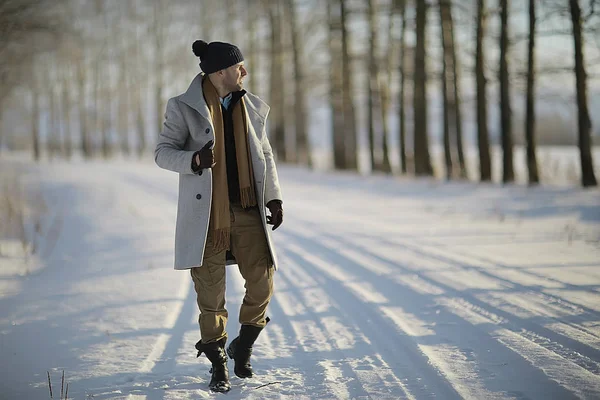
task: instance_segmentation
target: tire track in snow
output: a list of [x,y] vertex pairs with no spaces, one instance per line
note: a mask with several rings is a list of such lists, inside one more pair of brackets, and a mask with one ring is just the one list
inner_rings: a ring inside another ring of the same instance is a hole
[[[487,363],[494,367],[498,354],[493,357],[482,349],[483,343],[515,366],[517,366],[517,370],[512,369],[508,374],[504,385],[498,385],[498,380],[490,376],[485,377],[487,383],[501,392],[505,391],[507,387],[515,387],[515,381],[521,384],[522,393],[531,392],[529,381],[523,381],[523,376],[516,371],[525,371],[532,377],[536,377],[537,381],[544,380],[544,385],[538,385],[536,395],[540,396],[538,391],[545,392],[544,398],[559,398],[571,395],[558,385],[554,386],[542,372],[532,368],[521,356],[514,353],[499,343],[493,338],[486,335],[486,340],[478,329],[462,323],[462,331],[452,337],[460,343],[472,341],[471,347],[476,344],[480,347],[479,356]],[[363,257],[371,257],[374,265],[382,262],[378,257],[366,249],[358,247],[355,243],[349,244],[345,243],[329,247],[331,243],[324,237],[313,238],[308,231],[305,236],[296,236],[298,231],[304,231],[296,228],[294,234],[290,234],[295,241],[309,249],[316,250],[324,260],[324,263],[344,265],[344,272],[339,273],[338,279],[347,279],[350,274],[359,271],[351,267],[355,266],[367,271],[358,274],[359,281],[368,281],[379,282],[378,289],[383,290],[383,294],[393,298],[403,295],[388,277],[383,276],[377,277],[369,267],[355,263],[351,257],[343,256],[339,252],[352,251]],[[439,372],[453,376],[455,368],[462,368],[466,375],[476,373],[470,365],[468,359],[461,366],[459,358],[446,362],[443,353],[441,359],[437,358],[440,354],[428,345],[427,336],[417,331],[415,336],[422,337],[420,349],[430,349],[426,354],[436,365],[443,369]],[[473,388],[469,385],[476,385],[477,381],[471,381],[468,386],[461,382],[451,382],[461,389],[461,395],[469,397],[489,397],[493,394],[480,386],[482,392],[477,395],[472,392]],[[419,296],[426,304],[430,295],[424,296],[416,291],[404,301],[403,306],[418,307],[412,304]],[[376,269],[385,268],[385,263],[396,270],[404,268],[395,265],[390,265],[389,261],[383,260],[384,265],[372,267]],[[446,324],[457,324],[440,313],[436,318],[444,320]],[[423,280],[431,283],[431,279],[426,276],[419,276]],[[453,371],[443,371],[444,367],[451,367]],[[332,274],[324,265],[323,271]],[[414,270],[402,271],[414,274]],[[446,352],[448,357],[454,355]],[[450,288],[445,288],[447,294]],[[318,249],[324,249],[323,253]],[[408,325],[402,325],[403,329]],[[442,322],[437,322],[438,326]],[[463,390],[468,390],[467,394]],[[418,308],[414,310],[419,312]]]
[[[347,322],[339,312],[340,306],[334,302],[326,292],[326,288],[311,279],[313,283],[312,287],[308,288],[301,283],[298,287],[293,277],[300,275],[305,275],[303,267],[286,257],[283,261],[285,267],[278,271],[280,280],[285,282],[286,291],[276,291],[276,297],[281,300],[282,294],[290,293],[293,297],[289,299],[293,303],[302,304],[303,310],[300,316],[303,320],[291,321],[302,345],[302,323],[315,322],[314,326],[325,339],[327,346],[325,354],[315,348],[320,359],[325,356],[328,360],[318,362],[323,368],[327,380],[335,393],[346,392],[341,398],[359,398],[368,397],[397,399],[401,392],[405,398],[411,398],[403,384],[393,374],[385,373],[390,370],[383,360],[372,360],[369,352],[370,346],[360,335],[360,328]],[[289,315],[289,307],[284,308]],[[363,351],[358,347],[366,347]],[[290,271],[292,276],[287,276]]]
[[[397,253],[398,249],[401,248],[414,254],[418,258],[431,259],[445,264],[449,264],[462,270],[468,271],[474,267],[469,266],[465,268],[464,263],[434,254],[431,254],[415,245],[411,245],[405,242],[390,241],[386,236],[384,231],[379,233],[381,235],[365,234],[370,237],[369,241],[371,245],[375,245],[382,249],[382,243],[387,242],[395,247],[385,249],[390,254]],[[527,329],[533,331],[540,330],[542,331],[535,332],[541,336],[547,336],[554,341],[559,343],[566,348],[571,348],[576,352],[593,358],[594,363],[600,362],[600,350],[586,343],[578,341],[559,332],[553,331],[534,322],[525,322],[524,318],[519,319],[527,324]],[[360,240],[351,239],[348,244],[364,249],[366,253],[383,261],[392,267],[401,267],[389,259],[382,257],[371,250],[365,248],[365,239]],[[448,285],[439,281],[439,279],[431,279],[424,273],[410,269],[411,272],[419,275],[421,279],[438,284],[443,284],[444,288],[456,290]],[[372,220],[367,220],[364,225],[372,231],[383,225]],[[319,226],[313,222],[303,220],[300,225],[311,228],[316,231],[320,230]],[[506,284],[515,285],[513,281],[503,279],[484,271],[489,276],[495,281],[500,282],[504,281]],[[520,317],[511,314],[488,303],[483,302],[496,310],[506,316]],[[570,305],[583,309],[591,315],[597,315],[596,311],[574,304]],[[348,221],[357,222],[360,220],[356,215],[348,216]],[[556,303],[569,303],[561,298],[556,298]],[[337,238],[343,240],[340,236],[331,234],[328,236],[333,239]],[[339,213],[340,219],[347,219],[345,214]],[[590,331],[584,329],[584,334],[593,335]],[[572,328],[582,330],[576,325],[570,325]],[[520,288],[525,291],[528,287],[522,286]],[[483,303],[478,298],[477,300],[480,304]],[[576,356],[573,361],[580,359]],[[589,363],[585,362],[583,366]]]
[[[526,323],[527,327],[523,327],[524,320],[488,304],[469,294],[462,292],[429,277],[425,274],[419,273],[411,269],[408,272],[418,275],[420,279],[430,283],[432,282],[442,288],[445,292],[453,295],[460,299],[471,308],[481,310],[479,315],[493,316],[494,324],[499,323],[497,318],[501,318],[500,322],[504,327],[508,328],[511,333],[520,336],[524,340],[529,342],[536,348],[540,347],[571,364],[574,367],[581,368],[594,376],[598,380],[598,364],[587,356],[573,351],[550,339],[545,335],[538,333],[535,329],[529,329],[530,323]],[[372,253],[372,250],[361,247],[352,240],[352,245],[360,249],[361,254],[367,254],[375,259],[393,266],[401,270],[405,270],[405,268],[377,254]],[[570,390],[588,384],[588,380],[576,375],[569,376],[575,382],[568,382]],[[543,364],[530,363],[535,367],[540,369],[547,373],[547,369],[540,368]],[[557,382],[562,382],[556,374],[550,377]],[[524,347],[512,347],[514,351],[519,348],[523,349]],[[320,240],[319,243],[327,243],[327,240]],[[529,360],[526,355],[521,355],[527,360]]]
[[567,388],[581,398],[595,398],[600,397],[600,380],[586,369],[572,363],[554,352],[539,344],[537,340],[528,332],[516,332],[500,327],[494,327],[493,315],[461,299],[451,298],[441,298],[440,303],[444,304],[448,310],[476,325],[508,347],[521,355],[534,366],[542,370],[552,379]]
[[[460,255],[432,245],[425,246],[414,243],[391,241],[387,239],[382,240],[395,246],[402,246],[416,252],[421,252],[429,254],[429,257],[435,257],[443,261],[448,261],[455,265],[461,265],[466,270],[473,270],[486,276],[513,286],[521,291],[525,293],[530,293],[542,298],[543,303],[546,305],[551,304],[562,308],[567,311],[566,314],[577,314],[570,317],[576,317],[579,322],[588,321],[591,317],[600,320],[600,312],[580,304],[571,301],[562,297],[539,290],[519,283],[501,276],[496,275],[493,270],[475,265],[470,261],[465,266],[465,260],[459,259],[466,255]],[[465,256],[482,263],[500,268],[503,270],[509,270],[516,271],[522,274],[528,275],[535,279],[548,281],[556,284],[563,288],[577,290],[582,290],[579,286],[563,282],[557,279],[537,274],[527,269],[520,268],[507,265],[490,260],[480,256],[474,256],[469,254]],[[573,327],[581,330],[588,334],[600,339],[600,336],[578,325],[569,324]],[[591,289],[587,292],[593,292]]]
[[313,276],[320,276],[328,288],[330,296],[337,303],[342,305],[339,310],[345,318],[361,328],[368,339],[372,347],[392,370],[394,374],[405,386],[407,391],[406,396],[413,396],[420,399],[441,396],[445,399],[459,399],[460,397],[449,382],[436,370],[432,368],[427,357],[412,343],[404,338],[394,337],[389,333],[395,331],[394,327],[375,310],[369,305],[363,302],[340,281],[336,275],[329,272],[327,262],[313,255],[308,255],[309,248],[303,248],[293,244],[297,239],[286,232],[286,239],[283,248],[285,254],[299,264]]
[[[525,286],[514,281],[495,274],[496,271],[474,265],[474,261],[500,267],[504,270],[513,271],[527,275],[535,279],[553,283],[559,287],[574,290],[581,290],[580,286],[567,283],[552,277],[537,274],[531,271],[499,263],[478,255],[464,254],[460,255],[447,251],[445,247],[436,245],[424,238],[423,242],[430,243],[426,247],[421,244],[411,243],[410,237],[401,240],[384,237],[378,231],[378,234],[362,233],[373,241],[388,243],[393,246],[409,249],[422,256],[461,267],[467,271],[476,271],[496,281],[515,286],[524,293],[531,293],[543,298],[543,305],[553,304],[568,310],[565,314],[570,314],[569,321],[559,318],[553,318],[564,326],[556,325],[555,332],[569,340],[574,336],[580,338],[581,345],[588,346],[586,350],[575,342],[571,341],[571,346],[575,346],[574,350],[580,352],[595,351],[600,355],[600,337],[597,333],[581,325],[588,321],[600,321],[600,314],[597,310],[575,302],[555,294]],[[367,224],[372,231],[377,231],[378,223],[376,218]],[[355,216],[347,217],[354,222],[358,220]],[[597,293],[589,288],[588,293]]]
[[[559,332],[554,331],[542,325],[534,320],[532,321],[509,312],[500,307],[506,299],[496,301],[484,300],[477,296],[459,290],[435,278],[429,277],[427,273],[421,273],[411,270],[426,281],[433,282],[447,291],[454,292],[456,296],[465,298],[471,303],[485,309],[490,309],[496,314],[505,319],[515,332],[524,329],[549,340],[545,343],[567,359],[597,375],[600,375],[600,350],[588,344],[578,341]],[[467,271],[472,267],[465,267],[459,262],[452,259],[442,258],[432,255],[414,245],[396,243],[396,248],[401,247],[416,254],[420,257],[431,257]],[[527,293],[529,288],[510,281],[499,278],[491,274],[486,274],[498,281],[513,285],[522,292]],[[363,247],[364,251],[386,263],[403,268],[389,259],[379,254],[375,254],[370,250]],[[385,250],[390,254],[396,250],[391,248],[385,249],[381,244],[374,241],[369,241],[372,246],[379,246],[379,250]],[[356,246],[364,246],[364,244],[359,245],[355,239],[350,241]],[[559,322],[565,322],[559,318],[547,317]],[[568,326],[577,327],[577,326],[567,322]],[[553,304],[560,304],[558,300]],[[551,345],[552,341],[558,345]]]

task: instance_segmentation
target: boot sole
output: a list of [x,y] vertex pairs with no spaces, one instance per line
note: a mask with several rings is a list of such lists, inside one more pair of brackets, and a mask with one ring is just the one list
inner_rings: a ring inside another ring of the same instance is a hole
[[214,392],[222,393],[226,393],[230,391],[231,387],[230,385],[226,386],[221,386],[209,387],[210,390]]

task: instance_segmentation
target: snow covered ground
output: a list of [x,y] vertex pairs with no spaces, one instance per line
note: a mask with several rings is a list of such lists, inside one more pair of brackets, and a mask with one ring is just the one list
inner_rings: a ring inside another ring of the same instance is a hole
[[[49,399],[47,371],[51,373],[56,398],[63,369],[72,399],[197,399],[201,398],[260,399],[459,399],[541,399],[600,398],[600,191],[553,187],[533,188],[433,181],[318,173],[294,168],[281,168],[285,215],[284,225],[274,234],[282,264],[276,275],[276,292],[268,313],[272,320],[255,346],[254,366],[259,376],[247,382],[234,377],[229,395],[208,392],[208,361],[196,358],[194,344],[199,338],[196,303],[189,273],[171,269],[178,177],[149,163],[114,162],[69,164],[49,163],[27,168],[28,194],[42,197],[46,206],[35,257],[25,263],[14,243],[0,243],[0,399]],[[236,336],[238,311],[244,284],[235,266],[228,267],[229,337]]]

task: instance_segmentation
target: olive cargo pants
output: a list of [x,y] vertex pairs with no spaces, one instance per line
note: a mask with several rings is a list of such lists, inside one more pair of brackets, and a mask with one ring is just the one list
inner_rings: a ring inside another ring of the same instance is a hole
[[[230,249],[238,264],[239,270],[245,281],[246,292],[240,310],[239,323],[261,327],[266,325],[266,310],[273,293],[273,266],[258,207],[244,209],[238,204],[231,204],[230,209],[231,220]],[[197,296],[197,302],[200,313],[199,321],[202,343],[208,343],[220,340],[227,336],[226,328],[228,313],[225,307],[226,279],[226,250],[214,253],[212,245],[213,241],[209,230],[202,267],[191,268],[191,274]]]

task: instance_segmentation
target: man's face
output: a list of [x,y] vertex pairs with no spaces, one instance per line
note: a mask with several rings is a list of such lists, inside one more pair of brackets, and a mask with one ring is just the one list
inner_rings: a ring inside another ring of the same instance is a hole
[[223,70],[223,83],[226,88],[231,92],[242,90],[243,86],[243,79],[248,74],[244,66],[244,62],[241,62]]

